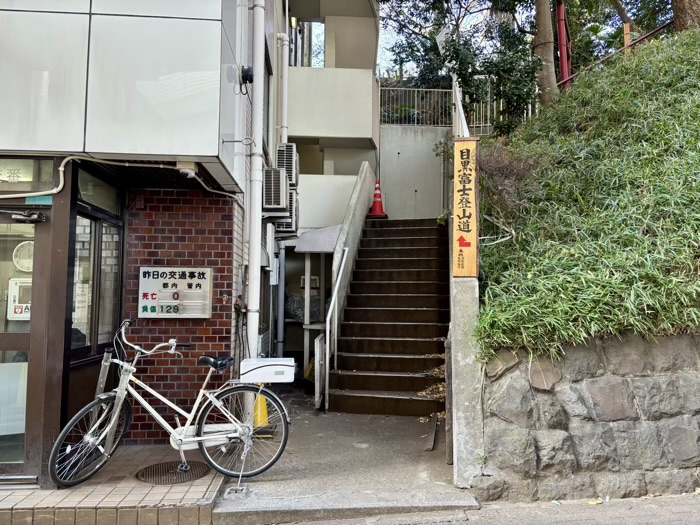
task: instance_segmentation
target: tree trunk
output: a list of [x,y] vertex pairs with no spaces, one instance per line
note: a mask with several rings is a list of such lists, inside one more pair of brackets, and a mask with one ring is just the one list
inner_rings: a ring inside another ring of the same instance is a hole
[[674,25],[676,31],[683,31],[690,28],[700,27],[700,0],[671,0],[672,8],[674,15]]
[[541,61],[541,68],[538,75],[538,85],[540,93],[540,102],[544,105],[548,106],[553,104],[555,94],[558,92],[555,69],[554,58],[554,39],[552,23],[552,17],[550,0],[535,0],[536,18],[536,34],[533,44],[533,51],[536,56],[540,57]]

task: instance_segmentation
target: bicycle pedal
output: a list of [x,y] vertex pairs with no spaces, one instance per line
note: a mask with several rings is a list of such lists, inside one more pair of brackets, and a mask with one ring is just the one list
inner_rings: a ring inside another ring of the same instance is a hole
[[177,468],[179,472],[183,473],[188,472],[190,471],[190,467],[188,464],[184,463],[182,463]]

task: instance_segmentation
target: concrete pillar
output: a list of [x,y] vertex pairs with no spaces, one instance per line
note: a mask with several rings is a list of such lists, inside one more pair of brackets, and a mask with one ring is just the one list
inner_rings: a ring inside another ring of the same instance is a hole
[[479,287],[477,278],[453,278],[451,282],[451,315],[452,321],[450,331],[452,379],[451,385],[452,395],[453,472],[454,486],[461,488],[469,488],[474,477],[481,475],[481,463],[480,458],[484,453],[481,387],[482,377],[480,364],[477,360],[478,345],[475,336],[475,329],[479,314]]

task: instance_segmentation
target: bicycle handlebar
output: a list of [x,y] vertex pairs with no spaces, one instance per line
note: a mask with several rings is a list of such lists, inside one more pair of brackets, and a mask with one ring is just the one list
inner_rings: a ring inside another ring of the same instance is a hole
[[126,337],[126,328],[134,321],[131,319],[124,319],[120,328],[122,341],[137,352],[150,355],[165,347],[170,347],[167,351],[169,353],[176,353],[175,348],[178,347],[190,347],[192,343],[178,343],[176,339],[171,339],[166,342],[158,344],[150,350],[145,349],[128,341]]

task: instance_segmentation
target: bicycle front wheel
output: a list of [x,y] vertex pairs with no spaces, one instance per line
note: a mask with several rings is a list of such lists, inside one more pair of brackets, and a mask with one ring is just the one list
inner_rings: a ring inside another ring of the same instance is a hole
[[199,446],[202,454],[212,467],[222,474],[232,477],[252,477],[269,469],[281,456],[286,446],[288,437],[288,423],[283,407],[276,397],[266,390],[250,385],[239,385],[226,390],[217,395],[220,406],[209,403],[199,419],[197,437],[210,436],[211,439],[200,441]]
[[49,473],[51,478],[56,485],[66,487],[78,484],[90,478],[98,472],[116,449],[123,435],[127,432],[131,422],[132,412],[130,403],[125,399],[121,408],[117,423],[113,445],[110,451],[105,451],[106,437],[105,430],[108,426],[112,416],[117,395],[112,393],[96,399],[84,407],[75,415],[61,432],[52,449],[49,460]]

